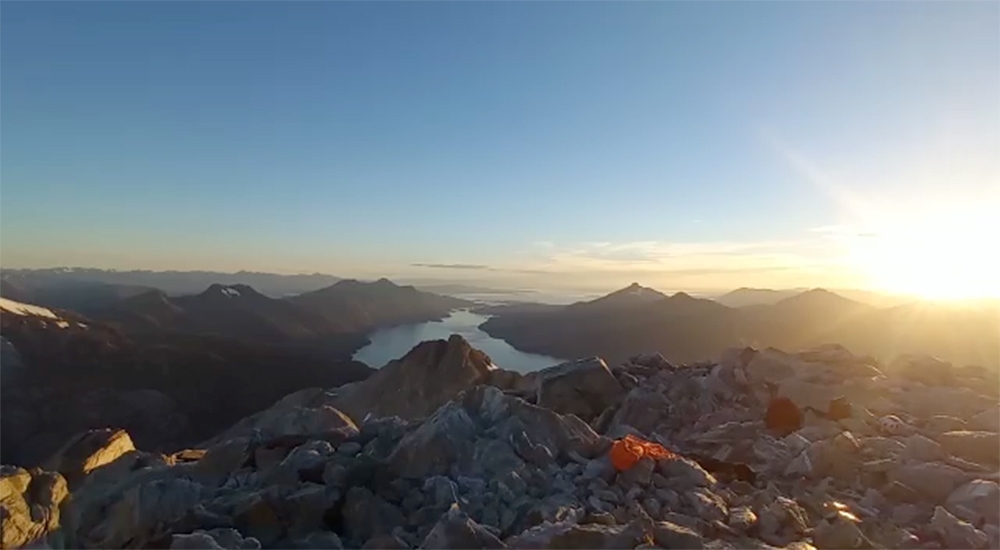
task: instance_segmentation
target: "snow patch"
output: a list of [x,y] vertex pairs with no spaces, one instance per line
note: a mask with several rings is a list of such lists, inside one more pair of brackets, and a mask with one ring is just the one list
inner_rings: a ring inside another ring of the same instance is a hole
[[223,287],[221,290],[222,293],[230,297],[239,296],[240,292],[237,290],[233,288],[229,287]]
[[0,298],[0,310],[17,315],[43,317],[53,319],[60,319],[57,315],[49,309],[43,307],[27,304],[4,298]]
[[56,323],[57,327],[62,328],[68,328],[70,325],[70,323],[66,321],[57,321]]

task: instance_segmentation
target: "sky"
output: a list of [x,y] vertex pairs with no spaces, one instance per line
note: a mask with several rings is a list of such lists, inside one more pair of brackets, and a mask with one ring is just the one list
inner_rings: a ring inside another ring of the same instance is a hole
[[955,289],[976,294],[1000,293],[995,244],[1000,190],[1000,3],[956,2],[544,2],[378,2],[3,2],[0,12],[0,260],[3,267],[79,266],[113,268],[246,270],[463,281],[511,287],[613,288],[635,281],[665,289],[828,286],[933,294]]

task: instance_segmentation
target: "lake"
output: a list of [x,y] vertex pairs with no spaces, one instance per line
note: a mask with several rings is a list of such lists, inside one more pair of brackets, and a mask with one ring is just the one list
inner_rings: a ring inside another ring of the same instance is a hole
[[528,372],[538,370],[564,362],[565,360],[518,351],[503,340],[491,337],[477,327],[489,318],[463,310],[456,310],[443,320],[400,326],[379,330],[369,336],[371,343],[355,353],[353,359],[360,361],[374,368],[380,368],[390,361],[401,357],[420,342],[429,340],[446,339],[452,334],[458,334],[465,338],[472,346],[486,353],[497,367],[520,372]]

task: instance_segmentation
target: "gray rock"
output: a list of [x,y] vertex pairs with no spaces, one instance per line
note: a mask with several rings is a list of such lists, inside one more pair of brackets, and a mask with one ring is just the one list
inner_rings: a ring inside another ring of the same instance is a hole
[[624,487],[628,488],[636,486],[643,487],[648,486],[651,482],[651,477],[656,467],[656,462],[649,458],[642,458],[632,467],[618,474],[618,484]]
[[659,547],[667,549],[700,549],[705,547],[703,537],[689,528],[667,521],[662,521],[654,524],[653,529],[653,539]]
[[463,549],[504,548],[508,547],[491,533],[462,512],[457,505],[452,505],[428,534],[419,548],[433,549],[437,548],[448,549]]
[[434,476],[426,479],[423,485],[423,490],[427,495],[432,497],[434,505],[443,508],[447,508],[458,501],[458,486],[448,478],[444,476]]
[[585,479],[602,479],[609,482],[614,476],[616,471],[608,456],[603,456],[589,461],[582,471],[581,476]]
[[648,515],[654,518],[660,518],[663,508],[663,506],[660,501],[655,498],[647,498],[642,501],[642,505],[644,509]]
[[[952,416],[940,415],[935,415],[928,419],[924,426],[924,430],[928,433],[936,436],[946,432],[966,430],[967,426],[966,422],[961,419]],[[983,428],[974,428],[978,430]]]
[[758,518],[751,508],[746,506],[741,506],[730,509],[728,521],[728,525],[737,532],[744,533],[756,526]]
[[825,520],[817,526],[813,533],[813,542],[817,549],[830,549],[834,550],[841,549],[871,548],[870,543],[858,526],[856,522],[843,519]]
[[401,511],[373,493],[367,488],[355,486],[348,491],[341,512],[343,521],[344,533],[351,539],[360,543],[378,535],[391,534],[396,527],[404,525],[406,521]]
[[1000,486],[994,481],[979,479],[972,481],[957,488],[948,496],[945,506],[946,510],[961,519],[976,525],[984,523],[1000,524]]
[[[968,428],[974,430],[992,432],[1000,432],[1000,405],[995,405],[987,409],[972,416],[968,422]],[[956,429],[966,429],[964,427]]]
[[625,397],[625,390],[601,358],[594,357],[559,365],[540,371],[537,375],[540,381],[537,392],[537,404],[561,414],[573,414],[586,421],[590,421],[598,416],[607,408],[618,404]]
[[197,530],[189,534],[172,534],[170,549],[175,550],[185,549],[194,550],[252,550],[261,548],[260,541],[252,537],[243,537],[241,533],[232,528],[219,528],[208,531]]
[[362,546],[362,550],[407,550],[411,547],[398,536],[390,534],[378,535],[370,539]]
[[924,463],[903,463],[889,470],[889,481],[896,481],[915,490],[922,495],[936,502],[943,502],[958,486],[971,480],[972,476],[952,466],[937,462],[928,462]]
[[491,371],[492,362],[486,354],[471,347],[467,341],[456,333],[447,339],[421,342],[400,359],[391,361],[366,379],[339,393],[332,404],[354,418],[376,418],[396,416],[407,420],[427,417],[461,393],[484,381]]
[[995,432],[973,431],[954,431],[941,434],[938,439],[945,451],[960,458],[977,463],[995,465],[1000,463],[1000,434]]
[[942,507],[936,507],[929,526],[931,530],[939,535],[947,546],[951,548],[970,548],[975,549],[986,548],[989,541],[987,535],[970,524],[957,518]]
[[657,466],[658,473],[667,481],[669,488],[680,491],[696,487],[712,487],[717,483],[716,479],[696,462],[683,457],[678,457],[673,459],[658,461]]
[[940,461],[945,458],[947,454],[941,444],[920,434],[913,434],[903,439],[902,442],[904,446],[903,455],[906,459],[924,462]]
[[342,444],[337,448],[336,452],[341,455],[345,456],[352,457],[356,455],[361,451],[362,447],[360,443],[353,441],[349,441]]
[[704,488],[699,488],[686,493],[685,496],[690,507],[696,512],[697,516],[709,521],[716,520],[723,520],[727,518],[728,512],[726,505],[722,498],[716,494]]
[[118,494],[117,500],[102,515],[103,521],[86,536],[95,546],[109,548],[123,546],[127,543],[143,546],[147,545],[158,533],[158,527],[179,519],[197,504],[206,494],[206,487],[185,479],[175,478],[155,479],[145,483],[140,483]]
[[612,526],[597,524],[578,525],[567,522],[538,525],[506,540],[508,547],[524,549],[567,548],[609,549],[633,548],[642,542],[647,533],[639,526],[634,524]]
[[300,538],[294,539],[281,546],[297,550],[311,550],[330,549],[339,550],[344,548],[343,544],[339,536],[333,532],[324,530],[310,533]]

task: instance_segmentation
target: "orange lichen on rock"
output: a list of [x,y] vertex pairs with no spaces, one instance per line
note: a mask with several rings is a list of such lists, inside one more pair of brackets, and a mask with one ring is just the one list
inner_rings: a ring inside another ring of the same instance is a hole
[[610,458],[615,468],[620,471],[628,470],[644,457],[648,457],[657,460],[675,458],[675,454],[661,445],[629,434],[622,439],[615,441],[610,451]]

